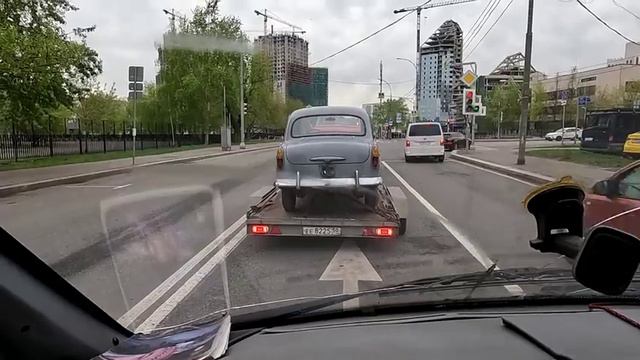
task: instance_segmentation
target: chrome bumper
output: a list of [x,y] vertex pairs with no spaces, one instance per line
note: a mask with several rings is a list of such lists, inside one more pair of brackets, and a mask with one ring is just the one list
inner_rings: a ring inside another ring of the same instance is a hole
[[325,187],[330,188],[338,188],[351,187],[356,188],[360,186],[376,186],[382,184],[383,182],[381,177],[335,178],[324,178],[300,179],[298,176],[299,182],[295,179],[277,179],[275,182],[275,186],[282,188],[321,188]]

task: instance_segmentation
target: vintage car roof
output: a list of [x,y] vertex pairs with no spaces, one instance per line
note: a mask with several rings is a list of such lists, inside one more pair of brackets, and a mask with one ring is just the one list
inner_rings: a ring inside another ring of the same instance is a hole
[[321,115],[351,115],[359,117],[363,119],[369,119],[367,113],[362,109],[358,107],[346,106],[320,106],[316,107],[310,107],[297,110],[291,113],[288,119],[291,119],[308,116]]

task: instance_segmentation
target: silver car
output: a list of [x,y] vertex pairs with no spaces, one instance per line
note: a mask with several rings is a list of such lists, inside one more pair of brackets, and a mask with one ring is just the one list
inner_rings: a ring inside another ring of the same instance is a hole
[[374,138],[371,122],[366,112],[360,108],[352,107],[326,106],[301,109],[293,112],[289,117],[283,143],[277,152],[277,168],[275,185],[281,189],[283,207],[288,211],[295,211],[297,197],[306,195],[307,190],[313,189],[325,191],[352,192],[358,195],[364,195],[366,204],[374,207],[377,201],[376,188],[383,183],[379,173],[380,161],[380,152]]

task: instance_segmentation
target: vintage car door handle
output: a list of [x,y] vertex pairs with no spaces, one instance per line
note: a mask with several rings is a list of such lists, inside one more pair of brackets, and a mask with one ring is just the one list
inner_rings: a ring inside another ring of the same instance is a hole
[[309,161],[316,162],[320,162],[329,163],[337,161],[344,161],[345,159],[344,157],[334,156],[322,156],[318,157],[314,157],[309,159]]

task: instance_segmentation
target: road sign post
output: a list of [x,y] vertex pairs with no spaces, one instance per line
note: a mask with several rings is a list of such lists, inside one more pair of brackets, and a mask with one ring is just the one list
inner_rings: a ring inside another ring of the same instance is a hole
[[133,102],[133,125],[131,133],[132,133],[133,146],[132,153],[132,165],[135,165],[136,139],[137,131],[136,127],[137,117],[137,100],[142,97],[143,85],[143,78],[144,68],[141,66],[129,66],[129,100]]

